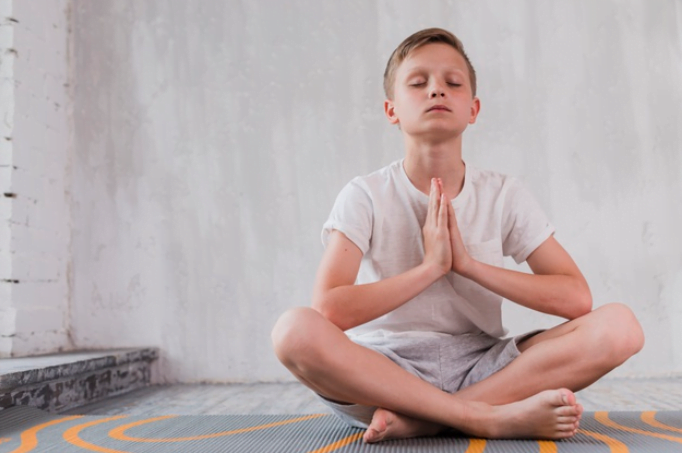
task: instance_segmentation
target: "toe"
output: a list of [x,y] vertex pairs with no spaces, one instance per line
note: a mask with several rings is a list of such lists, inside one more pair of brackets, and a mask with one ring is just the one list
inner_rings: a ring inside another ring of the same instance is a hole
[[377,442],[381,439],[380,433],[376,430],[370,427],[366,431],[363,436],[363,441],[367,443],[372,443]]
[[581,414],[580,413],[576,406],[563,406],[556,408],[554,411],[557,416],[570,416],[577,417]]
[[557,423],[560,424],[574,424],[578,422],[578,421],[577,417],[573,416],[560,416],[558,417],[557,418]]
[[559,391],[561,395],[561,400],[564,405],[576,406],[576,399],[575,394],[571,391],[565,388],[559,389]]
[[574,424],[570,423],[566,423],[568,424],[561,424],[557,425],[557,431],[559,435],[563,438],[572,436],[575,434],[577,429]]

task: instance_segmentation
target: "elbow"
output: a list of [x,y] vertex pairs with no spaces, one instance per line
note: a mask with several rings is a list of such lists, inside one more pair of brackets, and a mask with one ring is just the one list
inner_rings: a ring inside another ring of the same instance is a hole
[[321,314],[323,317],[343,331],[353,327],[348,325],[348,321],[342,316],[342,311],[337,308],[335,304],[323,297],[317,297],[313,299],[312,308]]
[[580,285],[579,298],[579,304],[581,308],[582,312],[580,316],[585,315],[589,313],[593,310],[593,301],[591,292],[589,287],[587,283],[583,280]]
[[585,315],[591,312],[593,308],[593,302],[591,294],[588,289],[585,294],[580,297],[578,302],[576,303],[577,307],[577,316],[575,317],[580,317]]
[[591,312],[593,308],[593,301],[590,289],[586,284],[582,284],[573,292],[573,296],[569,302],[570,309],[570,313],[567,313],[566,318],[570,320],[581,317]]

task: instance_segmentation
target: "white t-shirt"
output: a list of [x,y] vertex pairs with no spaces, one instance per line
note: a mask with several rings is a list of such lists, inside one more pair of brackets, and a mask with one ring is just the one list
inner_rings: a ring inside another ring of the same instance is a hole
[[[345,234],[364,253],[355,284],[373,283],[406,272],[422,263],[424,255],[422,229],[427,211],[429,197],[414,187],[404,171],[402,159],[368,175],[354,178],[340,192],[322,231],[322,242],[326,247],[331,230],[337,230]],[[524,262],[533,251],[554,233],[554,229],[533,196],[517,179],[491,171],[477,169],[466,164],[464,185],[460,193],[452,201],[462,238],[468,252],[476,260],[503,268],[503,256],[512,256],[517,263]],[[495,337],[502,337],[507,333],[502,324],[501,311],[502,297],[453,272],[449,272],[411,300],[385,315],[347,331],[350,337],[382,330],[392,332],[430,332],[456,334],[484,332]]]

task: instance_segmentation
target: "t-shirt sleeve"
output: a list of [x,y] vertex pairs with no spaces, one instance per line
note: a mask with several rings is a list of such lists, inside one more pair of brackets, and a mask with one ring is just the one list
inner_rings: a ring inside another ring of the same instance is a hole
[[321,237],[323,245],[327,246],[331,232],[336,229],[341,232],[349,239],[362,251],[363,255],[369,250],[372,232],[372,223],[373,221],[371,197],[363,187],[354,179],[346,185],[341,191],[337,197],[328,219],[323,226]]
[[512,178],[504,202],[502,219],[503,255],[512,257],[519,264],[525,261],[531,253],[555,232],[555,228],[549,221],[539,204],[529,190],[518,180]]

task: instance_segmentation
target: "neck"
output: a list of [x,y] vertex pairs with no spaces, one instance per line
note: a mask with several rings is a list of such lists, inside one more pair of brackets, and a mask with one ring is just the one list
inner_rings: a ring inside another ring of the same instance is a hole
[[406,157],[403,165],[408,178],[417,189],[428,195],[430,191],[430,184],[431,178],[441,178],[447,199],[452,199],[459,194],[463,186],[465,174],[465,166],[461,156],[461,135],[452,140],[436,143],[430,143],[406,138]]

